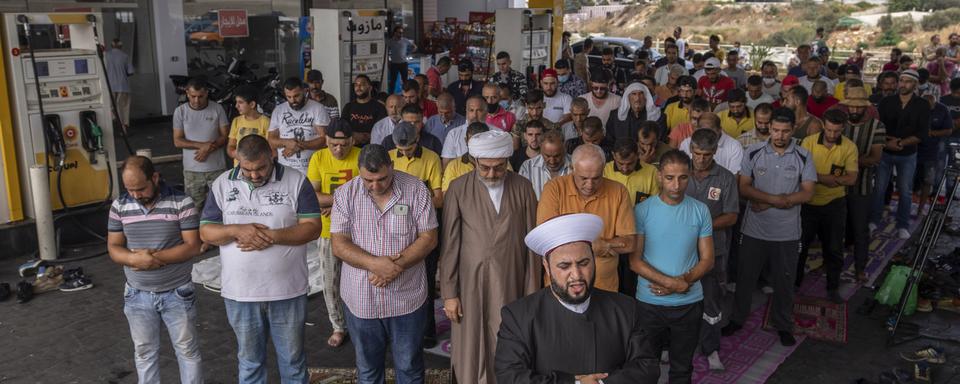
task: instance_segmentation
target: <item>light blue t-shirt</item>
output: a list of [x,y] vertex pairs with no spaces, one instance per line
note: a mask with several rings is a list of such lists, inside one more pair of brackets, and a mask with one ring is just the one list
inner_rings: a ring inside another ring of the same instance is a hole
[[[694,267],[699,262],[698,243],[700,238],[712,236],[712,220],[708,207],[694,198],[686,197],[677,205],[667,205],[659,197],[647,199],[635,207],[635,216],[637,233],[644,236],[644,259],[656,270],[668,276],[680,276]],[[664,306],[680,306],[695,303],[703,299],[702,287],[699,281],[691,285],[688,293],[657,296],[651,293],[648,280],[638,276],[636,298],[640,301],[648,304]]]

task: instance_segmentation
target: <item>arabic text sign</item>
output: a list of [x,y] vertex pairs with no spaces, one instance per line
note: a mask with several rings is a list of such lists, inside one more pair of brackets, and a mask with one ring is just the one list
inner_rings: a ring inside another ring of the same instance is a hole
[[[384,39],[386,18],[383,16],[352,16],[353,28],[353,40],[359,40]],[[344,40],[348,39],[350,35],[349,23],[345,22],[341,31],[341,35]]]
[[219,10],[218,15],[219,32],[222,37],[245,37],[249,36],[249,28],[246,10],[227,10]]

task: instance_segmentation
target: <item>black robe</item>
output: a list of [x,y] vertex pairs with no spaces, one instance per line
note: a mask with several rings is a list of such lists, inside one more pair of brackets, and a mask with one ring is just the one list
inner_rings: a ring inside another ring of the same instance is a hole
[[502,307],[495,361],[497,383],[575,383],[575,375],[599,373],[610,374],[602,381],[607,384],[630,383],[656,383],[659,376],[659,348],[654,348],[650,336],[641,327],[638,304],[635,299],[620,294],[593,289],[587,312],[578,314],[564,307],[548,288]]

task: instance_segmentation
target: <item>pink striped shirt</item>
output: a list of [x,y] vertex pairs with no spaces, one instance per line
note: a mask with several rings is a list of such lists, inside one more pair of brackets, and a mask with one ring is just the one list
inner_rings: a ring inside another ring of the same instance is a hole
[[[335,190],[331,218],[331,233],[349,235],[353,243],[372,255],[379,257],[399,254],[416,240],[418,234],[436,229],[438,224],[430,192],[423,183],[415,177],[399,171],[395,171],[392,185],[393,195],[384,210],[380,210],[364,186],[362,178],[355,178]],[[380,319],[406,315],[418,309],[425,302],[427,295],[425,265],[423,261],[405,270],[394,280],[384,288],[376,288],[368,281],[368,271],[354,267],[346,263],[342,265],[340,287],[342,300],[354,316],[364,319]]]

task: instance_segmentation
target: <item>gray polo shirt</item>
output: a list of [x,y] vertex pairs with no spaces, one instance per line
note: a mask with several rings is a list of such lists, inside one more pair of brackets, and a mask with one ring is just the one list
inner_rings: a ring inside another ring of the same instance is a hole
[[[816,182],[817,175],[812,156],[809,152],[792,141],[790,145],[781,156],[775,150],[769,141],[754,144],[748,147],[742,161],[741,175],[752,177],[752,186],[763,192],[776,195],[793,193],[799,191],[801,182]],[[751,209],[752,201],[746,207],[742,228],[742,233],[753,238],[770,241],[791,241],[800,239],[801,231],[800,204],[787,209],[780,209],[772,207],[761,212],[755,212]]]
[[[267,183],[259,187],[255,187],[245,180],[239,167],[234,168],[220,175],[212,184],[201,218],[201,224],[243,224],[256,223],[265,225],[271,229],[280,229],[295,226],[300,218],[320,218],[320,210],[317,198],[310,182],[300,173],[292,168],[275,163],[273,173]],[[243,252],[239,249],[235,241],[220,247],[221,259],[221,294],[224,298],[244,302],[258,302],[283,300],[305,295],[308,290],[308,269],[306,259],[306,245],[272,245],[263,250]]]
[[[219,128],[229,124],[226,114],[221,106],[217,103],[210,101],[204,109],[196,110],[190,107],[189,103],[185,103],[176,108],[172,120],[174,129],[183,129],[186,140],[201,142],[208,142],[216,140],[220,136]],[[204,162],[197,162],[194,158],[197,150],[184,148],[182,152],[184,170],[194,172],[208,172],[225,170],[226,165],[222,149],[208,155]]]
[[[712,220],[725,213],[739,213],[739,197],[736,179],[732,173],[714,162],[705,178],[700,180],[694,175],[690,176],[686,191],[687,195],[696,199],[708,206]],[[715,227],[713,233],[715,254],[719,256],[728,254],[730,248],[731,228],[725,228],[718,231]]]

